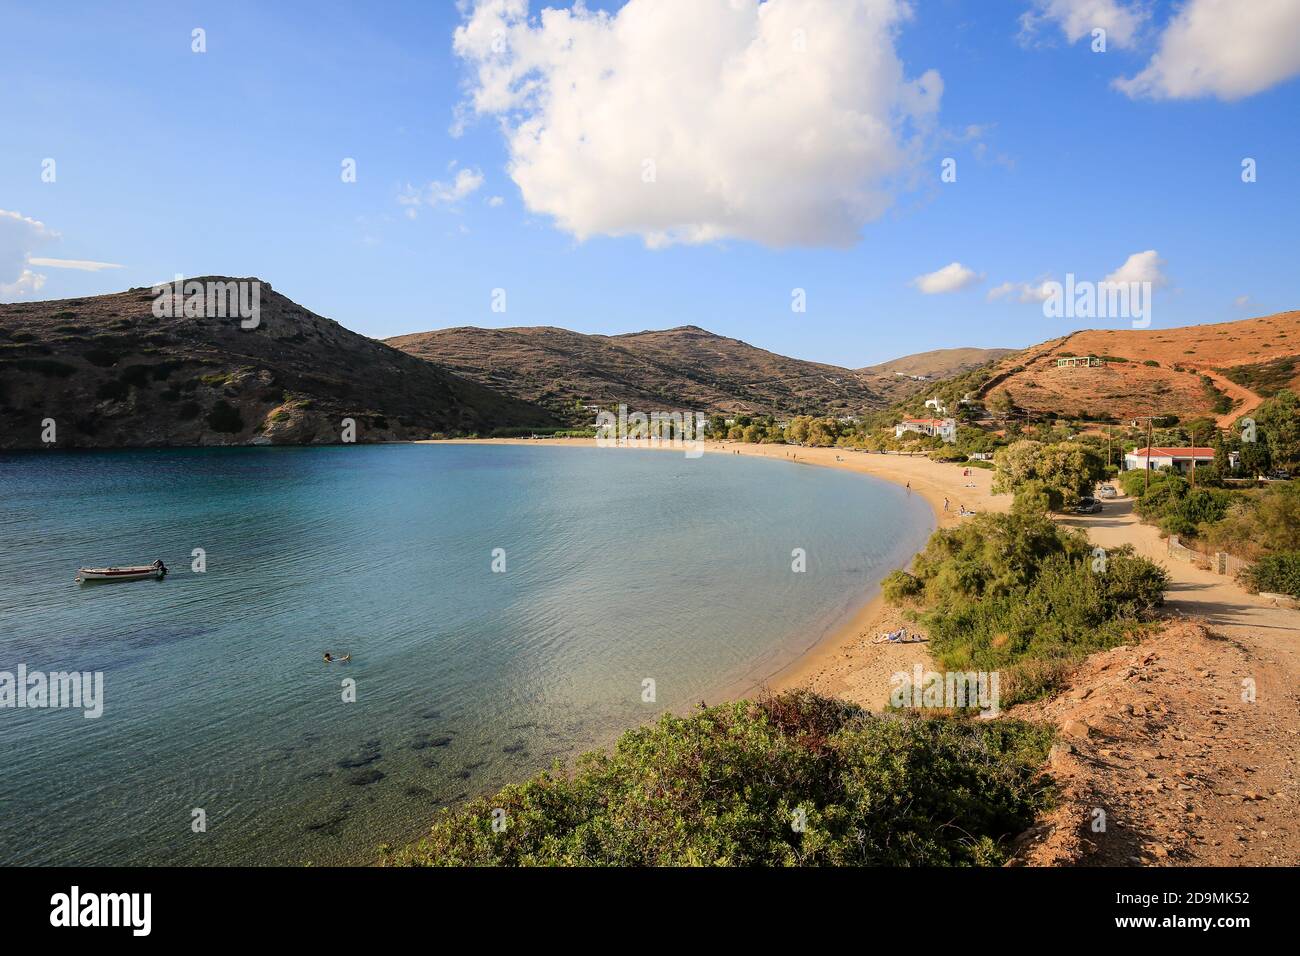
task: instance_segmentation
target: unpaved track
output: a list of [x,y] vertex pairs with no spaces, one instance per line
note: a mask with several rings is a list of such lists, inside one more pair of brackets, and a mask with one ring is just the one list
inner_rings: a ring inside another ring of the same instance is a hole
[[[1062,524],[1085,529],[1096,544],[1108,549],[1126,543],[1170,572],[1168,607],[1177,619],[1160,633],[1134,646],[1120,647],[1087,659],[1055,699],[1015,709],[1016,716],[1050,719],[1062,728],[1061,744],[1053,750],[1052,772],[1062,787],[1062,804],[1028,835],[1018,861],[1038,865],[1080,864],[1293,865],[1300,863],[1300,612],[1247,593],[1230,579],[1169,556],[1156,528],[1139,523],[1129,499],[1109,500],[1102,515],[1065,519]],[[1105,812],[1105,830],[1094,829],[1098,811]]]

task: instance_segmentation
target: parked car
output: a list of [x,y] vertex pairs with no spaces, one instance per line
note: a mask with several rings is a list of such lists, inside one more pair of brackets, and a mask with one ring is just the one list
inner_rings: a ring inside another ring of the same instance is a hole
[[1290,472],[1284,469],[1276,469],[1268,473],[1267,478],[1270,480],[1278,480],[1283,481],[1292,479]]
[[1098,497],[1108,499],[1115,498],[1119,495],[1117,491],[1112,485],[1102,485],[1099,489]]
[[1103,509],[1102,503],[1096,499],[1091,497],[1084,497],[1079,500],[1073,511],[1078,514],[1093,514],[1100,513]]

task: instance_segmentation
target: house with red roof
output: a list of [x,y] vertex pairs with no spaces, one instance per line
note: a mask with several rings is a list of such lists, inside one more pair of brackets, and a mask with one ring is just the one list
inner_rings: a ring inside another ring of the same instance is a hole
[[1162,467],[1169,466],[1181,472],[1189,471],[1194,461],[1199,468],[1212,463],[1214,458],[1214,449],[1210,447],[1173,447],[1154,446],[1147,448],[1139,448],[1125,455],[1125,469],[1130,470],[1147,468],[1157,470]]

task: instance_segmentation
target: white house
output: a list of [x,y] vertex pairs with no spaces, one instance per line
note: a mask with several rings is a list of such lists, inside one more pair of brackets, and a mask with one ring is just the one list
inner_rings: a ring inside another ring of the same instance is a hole
[[937,398],[932,398],[925,401],[924,406],[934,410],[936,414],[943,416],[947,416],[947,409],[941,399]]
[[1182,472],[1188,471],[1194,461],[1199,468],[1211,464],[1214,458],[1214,449],[1210,447],[1168,447],[1154,446],[1149,448],[1139,448],[1125,455],[1125,470],[1149,468],[1157,470],[1168,465]]
[[956,440],[956,420],[951,418],[941,419],[905,419],[895,426],[895,438],[902,438],[908,431],[941,438],[945,442],[953,444]]

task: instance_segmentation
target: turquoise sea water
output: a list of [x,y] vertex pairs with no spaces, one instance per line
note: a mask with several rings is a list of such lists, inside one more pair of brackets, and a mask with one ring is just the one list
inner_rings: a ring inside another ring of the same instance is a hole
[[[693,460],[669,451],[456,445],[395,445],[316,448],[176,450],[0,455],[0,669],[103,671],[104,715],[95,721],[69,710],[0,709],[0,864],[191,864],[367,862],[379,844],[416,838],[438,807],[521,778],[671,709],[678,712],[769,675],[853,611],[877,580],[920,548],[933,523],[925,503],[888,483],[812,466],[712,454]],[[173,571],[165,580],[77,586],[77,566],[150,562],[160,556]],[[807,573],[791,573],[793,548],[807,553]],[[324,664],[325,649],[353,655],[349,664]],[[194,548],[206,551],[206,573],[190,571]],[[206,814],[207,833],[191,830],[196,807]],[[506,572],[493,573],[493,549],[504,549]],[[645,679],[655,681],[655,702],[642,701]],[[348,678],[355,680],[356,702],[342,700]]]

